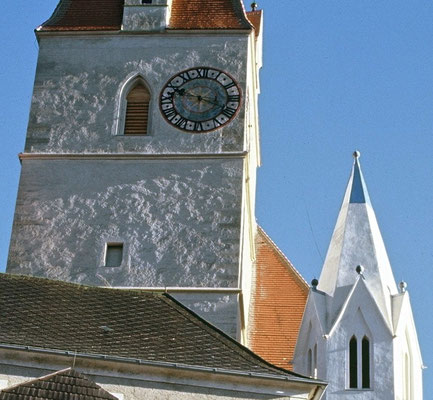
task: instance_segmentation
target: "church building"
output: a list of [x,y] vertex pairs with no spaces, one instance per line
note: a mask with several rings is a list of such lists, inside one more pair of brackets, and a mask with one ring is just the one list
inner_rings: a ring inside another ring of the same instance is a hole
[[[242,0],[61,0],[50,18],[36,29],[39,52],[25,148],[19,156],[22,166],[6,273],[0,275],[0,309],[9,311],[0,313],[0,391],[0,399],[47,398],[63,393],[59,383],[63,380],[75,389],[95,391],[101,399],[237,399],[339,399],[422,400],[421,357],[405,282],[397,288],[359,165],[358,152],[321,277],[310,286],[255,220],[256,171],[261,162],[258,105],[262,59],[263,14],[253,2],[251,11],[246,11]],[[49,384],[53,393],[42,392]]]

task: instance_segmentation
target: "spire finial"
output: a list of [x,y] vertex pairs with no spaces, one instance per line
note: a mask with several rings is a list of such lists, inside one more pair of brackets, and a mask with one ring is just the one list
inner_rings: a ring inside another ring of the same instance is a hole
[[353,153],[353,157],[356,159],[359,159],[361,155],[360,151],[359,150],[355,150]]
[[256,10],[258,6],[257,2],[253,1],[251,4],[251,8],[253,12],[254,11]]
[[314,291],[318,290],[317,289],[318,283],[319,283],[317,279],[315,277],[311,282],[311,284],[313,288]]
[[407,289],[407,283],[403,281],[402,280],[399,284],[400,291],[401,293],[405,293]]

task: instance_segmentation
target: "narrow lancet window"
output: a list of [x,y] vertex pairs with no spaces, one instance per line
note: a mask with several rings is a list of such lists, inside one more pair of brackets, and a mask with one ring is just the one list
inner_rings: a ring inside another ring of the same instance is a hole
[[404,359],[404,383],[403,381],[404,389],[404,395],[405,395],[404,399],[407,400],[412,400],[411,389],[412,391],[411,386],[412,384],[411,379],[410,364],[409,355],[405,352]]
[[126,98],[126,109],[124,135],[146,135],[148,132],[148,114],[149,110],[150,94],[147,88],[139,80],[129,92]]
[[313,377],[316,378],[317,378],[317,345],[316,343],[314,347],[313,358]]
[[357,345],[357,340],[355,336],[354,336],[350,339],[349,346],[349,387],[352,388],[358,388],[358,368]]
[[370,388],[370,344],[369,340],[365,335],[362,341],[362,388]]
[[308,374],[309,376],[313,376],[313,365],[312,354],[312,350],[310,349],[308,350],[307,361],[307,368]]

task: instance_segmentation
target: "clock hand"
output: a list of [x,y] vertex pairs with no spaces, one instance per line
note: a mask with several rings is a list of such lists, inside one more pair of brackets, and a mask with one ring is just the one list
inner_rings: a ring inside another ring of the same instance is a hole
[[202,100],[208,103],[221,107],[222,107],[224,106],[220,104],[215,101],[205,97],[201,97],[201,101]]
[[177,92],[180,96],[184,96],[192,98],[196,98],[198,101],[199,102],[203,101],[208,103],[211,104],[215,105],[219,107],[225,107],[214,100],[210,99],[206,97],[202,97],[201,95],[196,95],[186,91],[185,89],[178,89],[174,88],[175,92]]

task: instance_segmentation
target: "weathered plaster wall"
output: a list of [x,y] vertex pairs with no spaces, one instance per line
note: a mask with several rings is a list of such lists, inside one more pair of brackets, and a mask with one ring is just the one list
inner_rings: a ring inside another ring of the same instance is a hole
[[[149,154],[162,153],[190,153],[236,151],[244,150],[244,108],[242,107],[235,120],[221,129],[205,134],[190,134],[174,128],[163,119],[159,109],[158,100],[161,89],[172,76],[181,71],[192,67],[209,66],[226,71],[237,80],[244,94],[246,86],[246,69],[248,46],[248,34],[186,35],[164,33],[160,34],[64,37],[41,37],[39,55],[26,142],[25,152],[63,153],[81,153],[85,152],[108,153],[140,152]],[[121,93],[124,85],[137,74],[141,75],[148,84],[152,97],[149,114],[149,135],[139,137],[126,137],[122,135],[122,128],[119,122],[121,105]]]
[[[243,157],[197,159],[119,160],[114,157],[104,160],[47,160],[24,159],[10,249],[7,271],[95,285],[154,287],[195,287],[236,288],[242,285],[248,303],[252,252],[249,237],[254,230],[255,174],[258,145],[247,140],[246,134],[257,135],[257,72],[251,56],[253,35],[246,33],[184,33],[164,32],[139,34],[39,35],[40,48],[25,149],[25,153],[72,154],[120,154],[137,153],[141,155],[194,154],[219,154],[250,151],[248,163]],[[191,134],[174,128],[162,117],[159,107],[159,95],[166,82],[174,75],[186,69],[201,66],[213,67],[225,71],[238,82],[242,94],[241,109],[233,121],[222,128],[205,134]],[[185,304],[232,336],[239,338],[239,295],[209,293],[177,295]],[[138,75],[144,79],[151,93],[148,134],[144,136],[123,136],[124,88]],[[124,242],[124,255],[121,267],[109,268],[104,266],[105,243]],[[248,89],[252,104],[247,118],[245,108]],[[247,178],[249,191],[247,199],[245,182]]]
[[[28,274],[88,284],[122,286],[160,286],[238,287],[241,195],[242,159],[224,160],[207,159],[201,160],[94,161],[90,160],[24,160],[23,164],[10,250],[7,272]],[[104,264],[105,246],[107,242],[124,242],[123,261],[121,267],[107,268]]]

